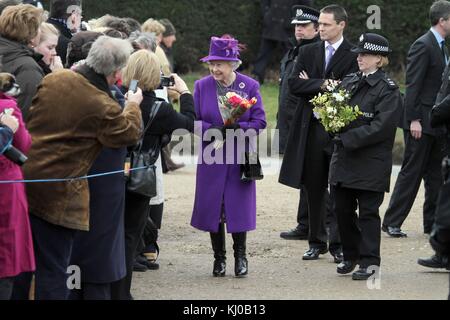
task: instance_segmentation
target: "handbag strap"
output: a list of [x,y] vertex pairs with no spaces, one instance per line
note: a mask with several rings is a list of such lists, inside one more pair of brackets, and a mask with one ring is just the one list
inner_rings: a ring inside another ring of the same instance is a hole
[[138,150],[140,153],[143,145],[143,140],[146,133],[150,127],[158,112],[162,104],[162,101],[155,101],[152,109],[149,116],[149,120],[145,128],[142,133],[139,143],[139,147]]

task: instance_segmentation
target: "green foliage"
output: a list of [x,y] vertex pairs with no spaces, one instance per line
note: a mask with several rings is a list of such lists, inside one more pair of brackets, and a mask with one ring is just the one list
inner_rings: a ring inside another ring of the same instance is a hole
[[[260,0],[231,0],[223,1],[201,0],[111,0],[105,1],[83,0],[83,14],[86,19],[98,17],[107,13],[123,17],[130,16],[142,22],[151,17],[156,18],[169,18],[177,29],[177,41],[174,51],[176,62],[180,73],[200,70],[199,58],[207,55],[210,37],[214,35],[231,34],[247,45],[249,49],[241,55],[246,67],[255,57],[259,48],[261,29],[261,19]],[[368,32],[366,23],[370,15],[366,10],[371,5],[378,5],[381,9],[381,30],[372,30],[372,32],[380,33],[388,38],[394,51],[391,56],[391,71],[398,73],[404,71],[408,48],[415,40],[429,28],[428,10],[434,0],[315,0],[315,7],[320,8],[331,3],[338,3],[347,9],[350,19],[349,25],[346,34],[353,43],[357,42],[361,32]],[[49,0],[43,0],[44,4],[48,9]],[[279,64],[275,62],[272,66],[276,71]],[[403,79],[401,74],[398,80]]]

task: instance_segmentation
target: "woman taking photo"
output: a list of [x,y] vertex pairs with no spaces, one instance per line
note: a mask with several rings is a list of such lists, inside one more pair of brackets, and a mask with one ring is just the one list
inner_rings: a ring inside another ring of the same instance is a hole
[[[362,35],[357,48],[352,50],[358,54],[358,61],[360,72],[345,77],[341,84],[351,95],[350,106],[359,106],[362,115],[333,139],[335,146],[331,161],[329,178],[332,192],[334,193],[335,207],[343,249],[344,261],[336,267],[339,274],[346,274],[352,272],[358,264],[360,268],[351,276],[355,280],[366,280],[373,274],[370,267],[379,267],[381,262],[380,253],[381,223],[379,213],[379,208],[383,201],[385,192],[389,192],[392,164],[392,150],[402,102],[400,93],[396,84],[388,78],[382,68],[388,64],[389,45],[388,40],[377,34],[367,33]],[[355,212],[359,209],[359,215]]]
[[[138,80],[138,86],[142,89],[144,98],[140,106],[142,113],[144,127],[146,127],[152,110],[155,106],[155,102],[161,102],[160,107],[153,121],[143,137],[142,151],[147,152],[157,144],[161,149],[161,141],[164,135],[170,135],[177,129],[185,129],[193,133],[194,128],[195,114],[193,97],[184,81],[178,75],[173,75],[175,83],[170,89],[175,90],[181,95],[180,102],[180,113],[176,112],[172,105],[161,99],[157,98],[154,91],[161,85],[161,67],[157,56],[147,50],[140,50],[131,55],[129,62],[123,72],[123,79],[124,91],[128,91],[131,80]],[[125,201],[125,248],[127,276],[113,285],[113,299],[132,299],[130,292],[134,259],[137,253],[137,247],[142,236],[148,215],[151,210],[156,210],[162,214],[163,203],[154,206],[150,206],[150,198],[139,194],[127,191]],[[157,172],[157,197],[163,198],[162,181],[162,173],[160,157],[156,162]],[[166,144],[171,140],[167,139]]]
[[[252,151],[247,143],[242,149],[235,145],[233,140],[226,140],[222,150],[216,150],[216,156],[219,152],[228,155],[234,151],[232,163],[221,161],[210,164],[206,156],[210,147],[207,139],[202,139],[202,150],[197,168],[196,193],[191,225],[200,230],[210,232],[211,241],[215,259],[213,270],[213,276],[224,276],[226,255],[225,248],[225,230],[224,223],[227,223],[227,232],[232,234],[235,263],[235,276],[240,277],[246,276],[248,272],[248,263],[246,257],[246,232],[256,229],[256,182],[245,182],[241,181],[240,163],[243,156],[242,152],[238,154],[237,150],[243,149]],[[200,80],[195,83],[194,97],[197,117],[200,121],[202,136],[205,137],[214,132],[206,132],[210,129],[221,135],[223,139],[227,131],[238,130],[237,135],[256,135],[266,127],[266,119],[258,84],[255,80],[236,72],[241,62],[238,57],[238,40],[212,37],[209,55],[201,60],[207,63],[211,75]],[[249,110],[235,123],[231,125],[224,125],[226,121],[226,108],[220,100],[229,92],[234,92],[247,99],[257,98],[257,103]],[[250,138],[255,141],[255,136]]]

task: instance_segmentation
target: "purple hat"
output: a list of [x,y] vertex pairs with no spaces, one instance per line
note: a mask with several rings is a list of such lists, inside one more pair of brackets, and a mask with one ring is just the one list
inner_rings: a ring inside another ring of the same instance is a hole
[[199,60],[205,62],[216,60],[231,61],[240,61],[239,57],[238,59],[239,54],[238,41],[235,39],[220,38],[216,37],[212,37],[211,39],[209,55]]

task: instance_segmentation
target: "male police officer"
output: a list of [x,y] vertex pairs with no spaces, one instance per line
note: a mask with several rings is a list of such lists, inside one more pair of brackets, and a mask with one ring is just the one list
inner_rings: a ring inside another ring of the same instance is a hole
[[[280,76],[279,108],[277,118],[277,127],[279,135],[279,153],[284,155],[289,131],[296,108],[301,106],[299,98],[290,92],[288,83],[288,79],[296,62],[300,47],[321,40],[318,36],[318,21],[320,12],[310,7],[297,5],[292,7],[293,15],[293,19],[291,23],[295,26],[295,38],[291,39],[293,47],[288,52],[281,61]],[[294,229],[280,234],[282,238],[290,240],[307,240],[309,227],[308,218],[308,209],[305,192],[300,191],[300,201],[297,216],[298,225]]]

